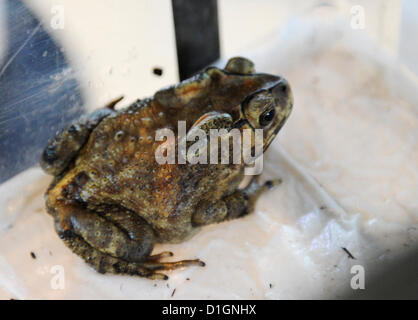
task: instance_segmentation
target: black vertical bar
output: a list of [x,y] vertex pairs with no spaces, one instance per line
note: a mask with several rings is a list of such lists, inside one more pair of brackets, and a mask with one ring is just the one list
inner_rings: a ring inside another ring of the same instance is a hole
[[203,1],[191,0],[172,0],[172,4],[175,30],[177,51],[180,79],[182,80],[189,77],[206,66],[220,58],[217,6],[217,0],[207,0]]

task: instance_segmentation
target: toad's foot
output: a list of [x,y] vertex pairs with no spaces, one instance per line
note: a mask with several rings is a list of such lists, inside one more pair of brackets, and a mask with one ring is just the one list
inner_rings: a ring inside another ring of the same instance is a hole
[[245,193],[255,195],[257,196],[268,190],[273,188],[278,185],[282,183],[282,180],[279,178],[265,181],[264,183],[260,183],[258,178],[257,176],[252,178],[249,184],[245,189]]
[[106,254],[90,246],[85,240],[73,233],[68,231],[59,234],[61,238],[66,244],[66,245],[76,253],[85,259],[88,264],[100,273],[108,273],[134,275],[150,279],[163,280],[167,280],[168,276],[162,273],[156,272],[160,270],[172,270],[183,267],[195,265],[199,266],[203,266],[206,264],[198,259],[192,260],[185,260],[173,262],[160,262],[159,259],[174,255],[170,252],[165,252],[155,255],[149,256],[147,260],[143,262],[130,262]]
[[156,255],[152,255],[147,258],[145,262],[141,262],[140,265],[148,269],[155,270],[173,270],[179,268],[190,266],[205,266],[204,262],[198,259],[188,260],[183,260],[172,262],[164,262],[160,261],[161,258],[169,256],[173,256],[173,252],[163,252]]

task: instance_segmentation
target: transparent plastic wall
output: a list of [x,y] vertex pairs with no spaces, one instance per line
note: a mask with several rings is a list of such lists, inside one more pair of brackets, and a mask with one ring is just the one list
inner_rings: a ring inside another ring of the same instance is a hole
[[[169,0],[153,1],[128,1],[122,5],[115,1],[101,3],[94,1],[14,1],[2,0],[0,4],[3,30],[0,36],[1,88],[4,93],[0,101],[2,108],[0,112],[3,140],[1,150],[3,156],[0,164],[1,182],[36,162],[41,147],[52,134],[71,118],[79,116],[83,109],[91,110],[104,105],[113,98],[124,95],[127,103],[140,97],[149,96],[163,86],[171,84],[178,80],[178,73],[171,4]],[[361,34],[366,34],[411,71],[418,72],[415,56],[418,50],[409,37],[416,28],[416,3],[410,0],[368,1],[284,1],[264,0],[259,2],[226,0],[219,2],[221,52],[224,59],[244,52],[254,52],[274,43],[280,36],[281,28],[298,16],[310,14],[319,8],[328,7],[346,19],[349,24]],[[155,68],[164,70],[160,77],[152,72]]]
[[[261,197],[253,214],[239,220],[205,227],[190,240],[177,245],[158,244],[155,252],[172,250],[178,259],[198,257],[207,263],[207,268],[192,268],[171,272],[168,283],[154,282],[146,279],[98,274],[64,246],[54,231],[52,218],[45,212],[43,194],[52,180],[37,165],[40,153],[47,140],[59,129],[82,113],[99,108],[122,94],[121,108],[140,98],[152,96],[155,91],[179,80],[172,9],[170,0],[106,0],[0,0],[0,227],[0,298],[179,298],[248,299],[378,297],[402,297],[417,290],[416,275],[404,268],[417,265],[406,261],[388,276],[378,276],[410,252],[416,252],[418,241],[418,109],[418,43],[416,39],[418,8],[416,0],[339,0],[331,1],[279,0],[218,0],[218,8],[221,60],[213,63],[223,67],[226,60],[235,54],[253,59],[257,71],[284,75],[291,85],[295,100],[291,116],[265,155],[262,179],[282,178],[283,184]],[[65,286],[53,285],[57,270],[65,270]],[[363,290],[371,287],[373,278],[386,279],[378,291]]]
[[410,0],[389,0],[385,1],[373,0],[357,0],[309,1],[282,1],[266,0],[259,3],[252,1],[243,1],[225,0],[219,1],[222,32],[222,53],[227,56],[239,53],[243,48],[252,49],[255,45],[268,42],[275,38],[280,27],[285,25],[291,20],[298,16],[311,14],[320,8],[326,7],[345,18],[348,24],[360,34],[364,33],[394,57],[399,59],[407,68],[417,74],[418,70],[416,55],[418,48],[413,36],[418,28],[417,20],[418,10],[416,1]]

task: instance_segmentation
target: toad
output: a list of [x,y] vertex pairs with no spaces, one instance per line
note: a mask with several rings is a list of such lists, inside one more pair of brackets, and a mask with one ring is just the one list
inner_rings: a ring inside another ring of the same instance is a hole
[[[104,107],[71,123],[50,140],[41,157],[41,166],[45,172],[55,176],[45,195],[47,212],[54,218],[56,232],[69,248],[100,273],[128,274],[155,279],[167,279],[166,271],[190,265],[204,266],[200,259],[183,260],[172,262],[163,261],[165,257],[173,256],[171,252],[152,253],[155,243],[177,243],[189,239],[201,226],[243,217],[253,211],[256,200],[262,193],[277,184],[279,179],[260,183],[254,175],[246,187],[239,187],[244,177],[246,163],[158,163],[155,153],[162,144],[168,142],[155,139],[157,130],[168,129],[177,134],[179,121],[185,121],[187,135],[199,129],[209,136],[210,130],[214,129],[262,131],[262,153],[267,149],[289,116],[293,105],[291,89],[287,81],[279,76],[255,72],[253,63],[245,58],[237,57],[229,60],[224,69],[211,67],[176,85],[159,90],[152,98],[139,100],[122,109],[114,109],[118,99]],[[181,137],[170,142],[173,148],[177,148]]]

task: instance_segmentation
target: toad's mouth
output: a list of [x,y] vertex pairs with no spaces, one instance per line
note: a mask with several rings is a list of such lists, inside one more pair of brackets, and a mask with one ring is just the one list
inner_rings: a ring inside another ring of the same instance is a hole
[[[281,129],[288,118],[288,116],[282,119],[274,130],[272,134],[268,137],[266,139],[264,143],[263,152],[265,152],[268,148]],[[292,105],[290,108],[291,111],[292,107]]]

